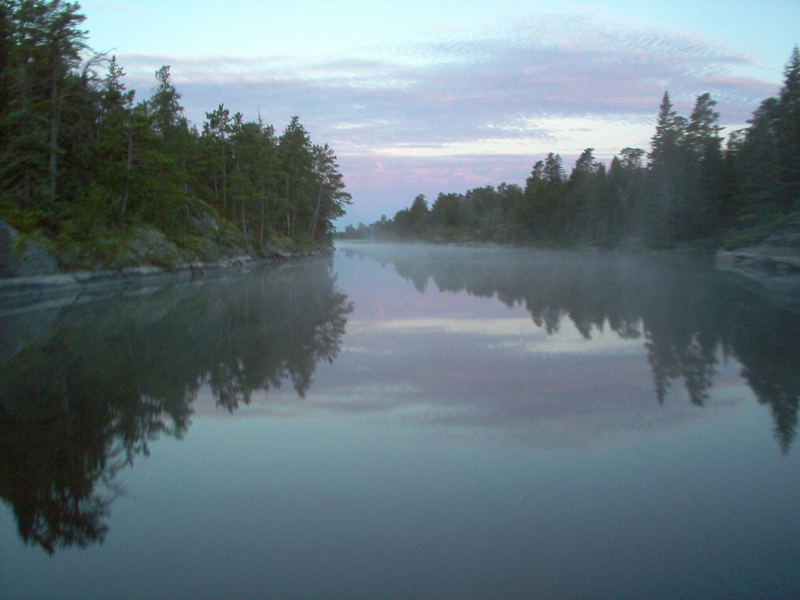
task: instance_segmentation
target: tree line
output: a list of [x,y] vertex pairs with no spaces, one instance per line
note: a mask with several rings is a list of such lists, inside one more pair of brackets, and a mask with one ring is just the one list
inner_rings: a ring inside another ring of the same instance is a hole
[[350,198],[331,147],[314,144],[297,116],[279,133],[260,119],[250,121],[222,104],[207,114],[201,128],[189,123],[180,102],[181,96],[171,81],[170,66],[163,66],[155,72],[155,87],[149,98],[137,101],[133,90],[125,88],[125,72],[114,56],[90,53],[78,3],[55,0],[1,0],[0,5],[0,215],[24,232],[33,230],[58,243],[148,223],[180,241],[186,230],[187,217],[213,219],[230,229],[247,251],[257,253],[266,247],[272,235],[319,241],[330,236],[333,220],[343,215]]
[[684,244],[714,246],[747,242],[783,226],[800,227],[800,52],[796,46],[785,69],[785,79],[778,96],[765,99],[753,114],[748,127],[731,133],[724,147],[716,101],[706,92],[697,98],[689,118],[676,114],[668,92],[664,93],[649,153],[640,148],[626,147],[607,165],[595,158],[593,148],[585,148],[568,176],[559,154],[551,153],[534,164],[524,187],[508,183],[471,189],[464,193],[440,193],[431,206],[423,195],[418,195],[410,206],[368,226],[348,227],[344,237],[378,237],[440,241],[530,242],[557,245],[591,245],[611,248],[630,241],[662,249]]

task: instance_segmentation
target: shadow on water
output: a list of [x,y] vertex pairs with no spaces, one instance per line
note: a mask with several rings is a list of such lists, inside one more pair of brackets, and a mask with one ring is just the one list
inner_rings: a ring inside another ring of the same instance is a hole
[[658,404],[664,404],[668,389],[677,382],[683,383],[693,404],[701,406],[707,401],[719,361],[733,356],[742,366],[741,374],[761,403],[768,406],[775,422],[775,435],[783,454],[788,452],[796,435],[800,391],[800,303],[775,296],[748,279],[716,271],[712,266],[695,261],[671,258],[648,258],[584,252],[544,252],[498,248],[465,248],[424,246],[355,245],[342,248],[348,256],[374,259],[392,268],[422,293],[432,284],[441,292],[465,292],[478,297],[495,298],[509,306],[521,305],[529,312],[535,324],[552,334],[558,331],[564,318],[570,320],[585,339],[591,339],[595,333],[610,329],[623,339],[642,339],[653,374]]
[[307,392],[318,361],[336,359],[352,305],[338,288],[329,261],[313,261],[299,265],[254,272],[228,281],[178,286],[148,295],[130,296],[47,310],[37,314],[22,313],[0,318],[3,340],[0,350],[0,497],[12,506],[22,539],[51,553],[58,547],[85,546],[105,539],[110,505],[120,491],[115,481],[117,473],[148,451],[148,443],[163,434],[180,438],[187,430],[199,388],[207,384],[219,405],[230,411],[249,402],[253,391],[274,389],[289,381],[301,397]]

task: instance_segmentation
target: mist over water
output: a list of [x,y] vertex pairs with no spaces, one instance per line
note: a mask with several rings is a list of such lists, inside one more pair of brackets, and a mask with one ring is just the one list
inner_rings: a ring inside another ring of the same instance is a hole
[[800,393],[800,303],[696,261],[580,252],[540,252],[527,249],[341,244],[333,261],[318,259],[192,285],[0,314],[0,498],[0,595],[17,598],[140,597],[147,581],[146,597],[462,597],[723,598],[790,597],[800,591],[797,571],[800,464],[794,446]]
[[[800,332],[800,304],[763,291],[758,286],[737,276],[719,272],[701,260],[634,257],[609,253],[531,251],[526,249],[413,246],[349,245],[342,250],[351,256],[376,260],[410,282],[421,295],[439,292],[443,299],[437,301],[451,310],[453,293],[492,300],[509,308],[504,319],[482,319],[475,313],[455,318],[469,319],[466,329],[482,329],[485,336],[499,338],[491,343],[497,351],[516,349],[518,355],[530,355],[532,367],[537,359],[554,354],[573,354],[561,368],[568,368],[575,360],[603,361],[623,354],[640,358],[644,355],[651,371],[650,393],[657,404],[688,402],[701,407],[725,394],[722,386],[734,380],[747,383],[759,403],[769,406],[775,419],[775,435],[782,450],[788,451],[794,439],[800,390],[800,353],[793,341]],[[597,373],[582,376],[587,385],[594,386],[612,375]],[[519,314],[527,314],[530,323],[520,322],[516,331],[507,331]],[[447,322],[432,320],[426,324],[433,331],[449,328]],[[540,394],[532,393],[524,401],[535,404]],[[514,370],[521,379],[531,369],[519,368]],[[560,388],[555,394],[561,398],[566,391]]]

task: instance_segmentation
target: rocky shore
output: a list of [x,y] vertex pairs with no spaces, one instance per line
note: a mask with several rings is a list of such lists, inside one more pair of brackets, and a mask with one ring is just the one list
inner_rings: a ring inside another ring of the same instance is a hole
[[739,248],[732,250],[721,250],[716,253],[715,262],[717,268],[747,277],[773,292],[796,303],[800,298],[800,232],[774,234],[755,246]]
[[716,257],[716,264],[720,269],[748,272],[791,275],[800,275],[800,233],[785,233],[770,236],[756,246],[740,248],[726,251],[722,250],[718,251]]
[[288,239],[279,240],[267,246],[266,251],[256,256],[245,253],[240,247],[219,245],[204,253],[213,257],[209,260],[202,260],[194,253],[177,248],[156,230],[145,231],[132,239],[123,250],[131,257],[126,262],[139,263],[111,268],[65,269],[54,251],[45,244],[35,241],[20,242],[20,235],[13,227],[0,220],[0,309],[40,302],[44,299],[67,296],[88,292],[93,294],[128,289],[146,288],[179,281],[201,280],[239,271],[244,271],[263,264],[277,264],[288,260],[326,253],[328,248],[302,248]]

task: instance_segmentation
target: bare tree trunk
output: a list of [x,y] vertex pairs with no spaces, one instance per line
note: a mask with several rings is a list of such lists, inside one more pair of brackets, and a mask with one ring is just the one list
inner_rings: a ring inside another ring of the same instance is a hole
[[319,187],[317,200],[315,208],[314,216],[309,229],[309,235],[315,238],[315,237],[321,204],[323,188],[323,183],[321,182]]
[[248,241],[247,222],[246,217],[244,197],[242,197],[241,206],[241,213],[242,229],[245,246],[246,251],[248,248]]
[[265,214],[265,206],[266,200],[262,197],[261,206],[261,217],[259,239],[259,247],[263,252],[264,246],[264,239],[265,219],[266,215]]
[[223,138],[222,147],[222,190],[223,206],[225,211],[227,211],[227,197],[226,192],[227,182],[226,159],[226,154],[225,149],[224,140]]
[[54,69],[51,84],[51,115],[49,147],[49,191],[51,203],[56,200],[57,172],[57,157],[61,112],[63,100],[59,93],[56,68]]
[[[28,93],[26,71],[24,64],[21,64],[18,70],[18,83],[20,91],[20,131],[17,133],[22,133],[26,131],[28,126]],[[30,205],[32,197],[32,183],[29,169],[26,168],[23,173],[23,182],[24,196],[26,205]]]
[[292,235],[291,228],[291,222],[290,218],[291,210],[291,205],[289,197],[289,176],[287,173],[286,182],[286,193],[287,211],[286,215],[287,219],[287,235],[290,236]]
[[128,134],[128,143],[126,165],[126,176],[125,187],[121,210],[121,215],[123,218],[126,212],[130,195],[132,168],[133,144],[133,137],[131,129],[129,127]]

